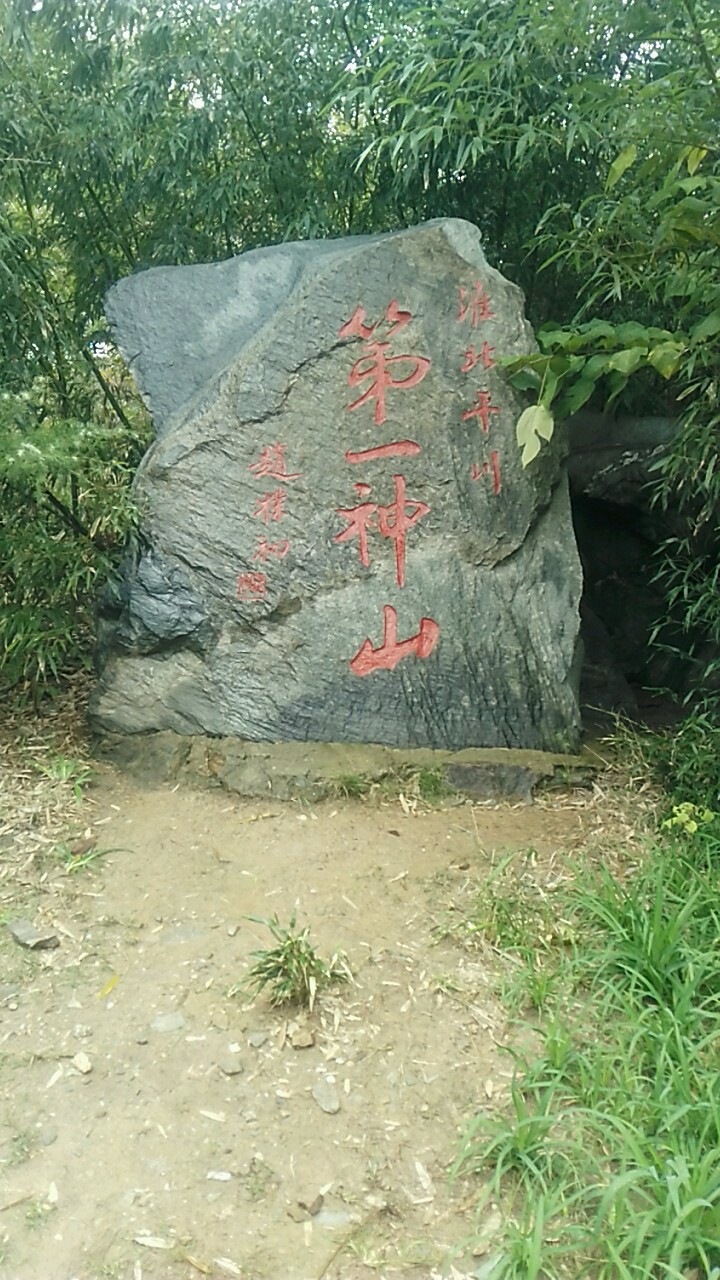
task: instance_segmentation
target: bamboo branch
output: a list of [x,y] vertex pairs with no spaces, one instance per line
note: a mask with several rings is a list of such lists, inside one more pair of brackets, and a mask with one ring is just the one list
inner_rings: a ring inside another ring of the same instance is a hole
[[45,494],[50,503],[60,515],[65,523],[76,533],[85,537],[90,538],[90,532],[65,504],[50,490],[48,486],[45,486]]

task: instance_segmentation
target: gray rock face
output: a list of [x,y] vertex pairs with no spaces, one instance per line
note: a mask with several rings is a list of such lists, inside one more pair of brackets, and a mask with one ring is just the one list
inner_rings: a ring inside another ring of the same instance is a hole
[[98,684],[91,712],[98,728],[130,733],[163,729],[261,741],[305,740],[444,747],[501,746],[554,749],[571,747],[578,735],[578,640],[581,579],[558,440],[523,472],[514,433],[521,406],[494,361],[534,347],[519,291],[485,263],[476,228],[460,220],[442,220],[391,235],[281,246],[212,266],[158,269],[121,281],[108,296],[108,315],[154,413],[158,437],[138,471],[135,497],[143,512],[142,535],[119,581],[105,589],[99,609]]

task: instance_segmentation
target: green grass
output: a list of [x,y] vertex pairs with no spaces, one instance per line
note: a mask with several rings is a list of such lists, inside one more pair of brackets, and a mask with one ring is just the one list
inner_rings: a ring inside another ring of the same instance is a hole
[[129,852],[128,850],[118,847],[104,849],[92,848],[81,854],[75,855],[66,843],[59,843],[55,849],[55,855],[62,861],[66,874],[71,874],[91,866],[101,859],[113,853]]
[[342,774],[330,780],[327,793],[329,798],[346,799],[363,799],[370,795],[373,790],[377,785],[373,780],[362,774]]
[[340,799],[365,799],[374,795],[383,800],[396,800],[402,793],[407,799],[419,801],[430,807],[442,804],[458,793],[449,785],[441,768],[430,768],[420,769],[408,767],[397,771],[390,771],[373,779],[367,775],[350,773],[337,775],[328,782],[326,792],[329,798]]
[[309,939],[309,928],[298,930],[294,913],[288,926],[283,926],[276,915],[269,919],[246,917],[252,921],[265,925],[270,931],[277,945],[252,952],[253,963],[245,980],[233,988],[231,994],[236,994],[242,990],[259,993],[268,988],[272,1007],[290,1004],[305,1007],[312,1011],[318,992],[334,983],[348,981],[352,975],[343,952],[335,952],[327,962],[322,959]]
[[508,855],[489,871],[485,881],[465,907],[455,904],[436,929],[437,936],[453,937],[466,943],[481,940],[500,950],[521,956],[531,965],[536,965],[535,978],[541,983],[540,974],[548,971],[547,960],[556,948],[568,945],[572,940],[573,924],[563,911],[555,894],[548,894],[541,889],[531,869],[536,856],[534,849],[528,849],[525,853]]
[[16,1132],[10,1141],[3,1163],[13,1166],[23,1164],[31,1158],[36,1146],[36,1136],[29,1129],[23,1129]]
[[413,790],[423,802],[431,806],[442,802],[456,795],[456,790],[447,781],[444,771],[440,768],[433,769],[427,768],[418,771],[413,777]]
[[707,712],[697,711],[671,730],[655,732],[640,731],[634,726],[618,720],[613,743],[613,752],[633,773],[662,787],[669,799],[676,804],[690,803],[699,807],[720,811],[720,725],[717,716]]
[[[489,1104],[475,1115],[465,1131],[454,1173],[481,1178],[480,1205],[497,1201],[504,1210],[505,1230],[492,1280],[582,1280],[720,1280],[720,824],[709,820],[689,831],[687,821],[664,829],[640,870],[623,885],[604,868],[581,871],[575,884],[556,898],[554,915],[572,923],[572,944],[560,949],[537,949],[537,927],[517,906],[517,886],[502,877],[492,885],[492,911],[486,900],[475,920],[490,940],[522,957],[528,1002],[540,1013],[532,1025],[537,1052],[516,1060],[509,1102],[501,1111]],[[499,903],[505,890],[507,911]]]
[[84,789],[93,779],[95,771],[83,761],[65,756],[60,752],[43,760],[36,760],[35,766],[39,772],[56,782],[67,783],[71,786],[77,802],[80,803],[83,797]]

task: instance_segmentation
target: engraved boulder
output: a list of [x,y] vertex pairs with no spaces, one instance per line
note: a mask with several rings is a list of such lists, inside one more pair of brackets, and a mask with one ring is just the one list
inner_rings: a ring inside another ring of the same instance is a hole
[[98,610],[98,682],[90,712],[98,729],[127,733],[167,730],[265,741],[304,740],[454,748],[485,746],[567,749],[577,742],[581,573],[571,522],[561,437],[523,470],[514,430],[523,407],[496,360],[534,349],[519,290],[486,263],[474,225],[445,219],[388,235],[280,245],[216,264],[151,270],[120,281],[107,296],[107,315],[153,415],[156,435],[134,482],[142,528],[118,578],[103,589]]

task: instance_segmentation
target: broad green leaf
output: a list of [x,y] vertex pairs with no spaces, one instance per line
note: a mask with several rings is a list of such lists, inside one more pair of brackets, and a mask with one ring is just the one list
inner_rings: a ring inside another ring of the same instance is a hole
[[626,171],[635,163],[637,156],[637,146],[634,144],[630,144],[623,149],[612,163],[609,170],[606,182],[606,190],[611,190],[617,183]]
[[644,361],[647,354],[647,347],[636,346],[616,353],[611,356],[608,362],[608,369],[616,371],[626,375],[633,373]]
[[539,402],[544,408],[549,410],[552,404],[559,385],[563,379],[565,371],[557,372],[550,367],[547,371],[542,386]]
[[615,336],[618,342],[626,346],[631,346],[648,342],[648,331],[645,326],[635,321],[627,321],[617,326],[615,330]]
[[590,358],[586,363],[583,370],[583,376],[589,379],[596,380],[606,372],[609,366],[610,355],[597,355]]
[[560,329],[556,327],[544,328],[538,331],[537,336],[538,342],[544,351],[548,351],[566,348],[572,340],[574,336],[574,330],[570,329]]
[[691,337],[693,341],[699,341],[715,335],[716,333],[720,332],[720,309],[716,309],[703,319],[691,332]]
[[596,384],[594,380],[581,377],[573,383],[563,395],[555,407],[558,418],[563,419],[570,416],[579,410],[590,398],[595,390]]
[[599,337],[614,337],[616,332],[615,327],[607,321],[596,319],[579,326],[579,332],[585,334],[588,339],[595,339]]
[[573,368],[580,366],[584,363],[582,357],[561,355],[557,354],[550,359],[549,370],[561,378],[569,371]]
[[605,409],[609,409],[622,393],[629,379],[629,373],[614,371],[608,375],[607,386],[609,394],[605,402]]
[[647,356],[647,361],[666,379],[672,377],[677,370],[685,350],[683,345],[672,342],[666,342],[652,349]]
[[548,441],[552,438],[554,423],[553,415],[542,405],[538,404],[528,408],[523,412],[518,420],[516,428],[516,439],[522,450],[522,464],[524,468],[540,453],[541,439]]
[[523,447],[521,457],[521,464],[523,468],[527,467],[532,460],[539,454],[541,447],[540,439],[537,435],[533,435],[532,439],[527,440]]
[[538,372],[528,368],[524,368],[510,375],[509,380],[512,386],[519,390],[538,390],[541,384],[541,378]]
[[515,357],[501,357],[496,361],[498,365],[512,372],[516,372],[518,369],[525,368],[535,369],[542,373],[548,368],[552,357],[547,354],[539,352],[534,352],[531,354]]

